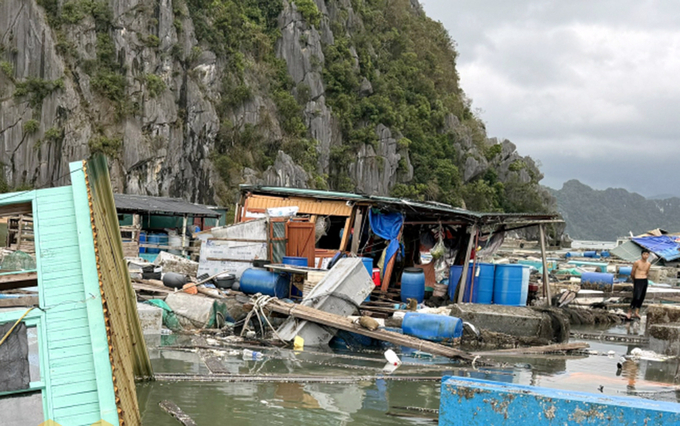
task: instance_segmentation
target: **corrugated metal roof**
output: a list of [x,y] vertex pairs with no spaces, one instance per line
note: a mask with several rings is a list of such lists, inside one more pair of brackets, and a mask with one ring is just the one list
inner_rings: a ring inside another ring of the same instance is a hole
[[641,258],[642,248],[633,242],[632,241],[628,241],[610,250],[610,253],[618,257],[623,260],[630,262],[633,262]]
[[119,213],[140,213],[162,215],[187,215],[197,217],[209,217],[216,218],[220,217],[220,213],[200,205],[190,203],[184,200],[175,198],[159,197],[137,195],[119,194],[114,194],[116,209]]
[[476,212],[451,206],[443,203],[418,201],[381,196],[377,196],[309,189],[282,187],[272,187],[248,185],[240,185],[241,193],[247,193],[293,197],[304,197],[320,199],[349,201],[370,203],[391,206],[407,213],[425,212],[436,215],[454,217],[471,222],[491,223],[496,222],[508,222],[517,220],[532,221],[553,220],[557,218],[557,214],[545,213],[494,213]]

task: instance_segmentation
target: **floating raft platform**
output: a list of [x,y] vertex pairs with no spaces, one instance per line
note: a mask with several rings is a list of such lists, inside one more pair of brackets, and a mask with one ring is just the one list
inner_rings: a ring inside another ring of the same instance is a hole
[[628,397],[620,397],[580,392],[559,390],[458,377],[445,377],[442,382],[439,422],[440,426],[464,425],[469,426],[524,426],[531,424],[551,426],[564,425],[584,425],[595,426],[623,425],[656,426],[680,424],[680,404],[647,400]]

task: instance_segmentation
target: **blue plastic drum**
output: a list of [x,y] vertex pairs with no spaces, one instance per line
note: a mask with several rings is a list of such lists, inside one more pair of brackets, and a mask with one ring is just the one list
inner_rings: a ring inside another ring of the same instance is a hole
[[401,301],[405,302],[410,298],[416,299],[418,303],[422,303],[424,301],[425,287],[425,274],[421,268],[405,268],[402,274],[401,281]]
[[527,301],[530,270],[528,266],[515,264],[497,264],[495,267],[495,277],[493,298],[494,304],[513,306],[526,306]]

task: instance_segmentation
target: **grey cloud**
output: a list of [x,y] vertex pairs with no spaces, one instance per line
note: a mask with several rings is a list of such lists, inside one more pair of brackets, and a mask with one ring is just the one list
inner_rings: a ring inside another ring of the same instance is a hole
[[[480,111],[489,135],[512,140],[521,152],[542,161],[546,185],[560,188],[563,181],[576,178],[596,188],[623,187],[650,195],[662,192],[675,192],[675,159],[680,153],[680,86],[676,83],[680,70],[680,9],[675,1],[634,1],[630,0],[576,1],[427,0],[424,4],[425,12],[442,22],[456,42],[459,50],[458,67],[462,88]],[[636,162],[652,166],[652,174],[643,167],[635,167]]]

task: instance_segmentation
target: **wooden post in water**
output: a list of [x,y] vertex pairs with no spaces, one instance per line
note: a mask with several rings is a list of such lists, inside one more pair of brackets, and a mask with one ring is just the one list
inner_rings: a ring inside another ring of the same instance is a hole
[[[468,272],[469,265],[472,249],[477,231],[477,227],[474,223],[469,229],[470,238],[468,244],[463,267],[458,288],[458,294],[457,303],[462,303],[464,295]],[[449,282],[449,286],[454,283]]]
[[547,305],[551,307],[551,296],[550,292],[548,270],[546,256],[545,233],[543,224],[539,224],[541,252],[543,269],[543,283],[544,295],[547,299]]

